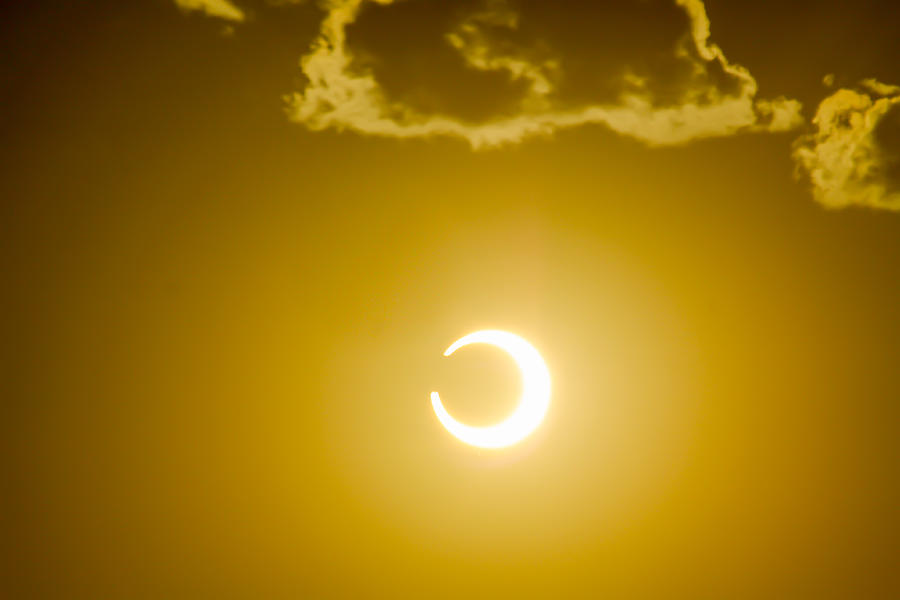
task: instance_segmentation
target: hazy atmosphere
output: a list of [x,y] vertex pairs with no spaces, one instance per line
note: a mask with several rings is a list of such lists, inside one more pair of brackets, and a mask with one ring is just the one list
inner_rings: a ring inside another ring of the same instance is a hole
[[[58,0],[21,2],[2,9],[0,198],[3,212],[5,444],[9,464],[4,513],[8,599],[518,598],[875,600],[900,597],[900,476],[900,1],[702,0]],[[545,365],[553,384],[548,407],[522,441],[492,450],[469,446],[434,410],[428,395],[437,390],[450,415],[477,428],[501,421],[543,380],[528,378]],[[477,330],[511,331],[538,349],[544,365],[488,344],[442,356],[453,342]]]

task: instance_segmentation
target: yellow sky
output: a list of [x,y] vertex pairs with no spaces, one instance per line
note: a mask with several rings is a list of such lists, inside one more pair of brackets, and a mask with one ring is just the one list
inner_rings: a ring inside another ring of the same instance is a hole
[[[900,345],[900,170],[900,3],[856,2],[435,0],[294,2],[261,0],[93,2],[24,2],[4,20],[4,115],[0,189],[4,210],[6,444],[12,457],[7,497],[13,598],[577,598],[854,599],[897,597],[897,411]],[[531,436],[507,450],[483,451],[461,443],[440,426],[428,397],[436,389],[450,414],[467,423],[487,426],[513,411],[521,385],[515,365],[500,350],[474,346],[442,357],[451,342],[480,328],[513,331],[534,345],[548,365],[554,393],[545,420]]]

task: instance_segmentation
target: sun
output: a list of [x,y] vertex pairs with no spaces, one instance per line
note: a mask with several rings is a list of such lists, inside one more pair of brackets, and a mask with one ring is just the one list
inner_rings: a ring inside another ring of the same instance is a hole
[[510,355],[518,367],[522,378],[522,394],[516,409],[504,420],[491,426],[481,427],[470,426],[456,420],[446,411],[437,392],[431,392],[432,405],[438,419],[445,428],[460,441],[477,447],[494,449],[508,447],[522,440],[534,431],[542,422],[549,407],[551,392],[551,381],[549,371],[539,352],[526,340],[512,333],[499,330],[481,330],[469,334],[457,340],[444,352],[444,356],[450,356],[458,349],[471,344],[481,343],[495,346]]

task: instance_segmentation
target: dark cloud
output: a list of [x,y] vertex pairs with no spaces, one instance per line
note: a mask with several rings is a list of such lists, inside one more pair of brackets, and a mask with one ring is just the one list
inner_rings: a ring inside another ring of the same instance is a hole
[[[711,41],[711,25],[703,0],[617,0],[587,4],[578,0],[462,0],[451,2],[420,0],[335,0],[321,5],[322,18],[316,39],[300,60],[303,77],[298,90],[286,97],[289,118],[313,130],[334,129],[392,138],[456,137],[477,149],[519,142],[529,137],[586,125],[599,125],[650,145],[677,145],[697,139],[754,131],[788,131],[802,124],[798,99],[760,97],[758,82],[748,69],[728,59],[722,49]],[[821,102],[813,121],[814,131],[798,139],[793,149],[799,172],[809,177],[817,201],[832,208],[854,205],[900,210],[897,118],[898,88],[870,79],[857,88],[842,88]],[[175,0],[180,7],[236,22],[245,20],[243,9],[227,0]],[[300,4],[303,0],[265,0],[268,5]],[[841,78],[827,74],[827,86]]]
[[842,88],[822,101],[813,120],[814,132],[797,140],[794,153],[800,172],[810,179],[814,196],[818,202],[829,208],[840,208],[856,205],[879,209],[900,211],[900,188],[897,184],[898,154],[900,148],[897,122],[900,118],[900,86],[890,85],[873,80],[865,80],[855,89]]
[[747,70],[728,61],[719,47],[709,41],[709,22],[700,0],[668,2],[617,2],[586,15],[580,2],[546,3],[496,0],[458,3],[395,2],[391,0],[343,0],[330,4],[317,41],[301,63],[308,84],[290,98],[291,118],[313,129],[348,129],[367,134],[403,138],[446,136],[463,138],[476,148],[520,141],[526,137],[589,124],[599,124],[652,145],[683,143],[693,139],[751,130],[782,131],[799,124],[799,102],[783,99],[757,99],[757,83]]

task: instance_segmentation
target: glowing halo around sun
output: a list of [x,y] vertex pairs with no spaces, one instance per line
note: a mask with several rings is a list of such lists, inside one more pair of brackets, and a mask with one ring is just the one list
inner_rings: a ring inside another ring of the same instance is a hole
[[503,448],[519,442],[535,430],[541,423],[549,407],[551,391],[550,374],[542,357],[530,343],[515,334],[498,330],[483,330],[468,334],[455,342],[444,352],[444,356],[450,356],[458,349],[471,344],[481,343],[495,346],[509,354],[518,367],[522,378],[522,394],[517,407],[505,420],[490,426],[474,427],[457,421],[446,411],[437,392],[431,392],[432,406],[439,421],[450,433],[463,442],[481,448]]

